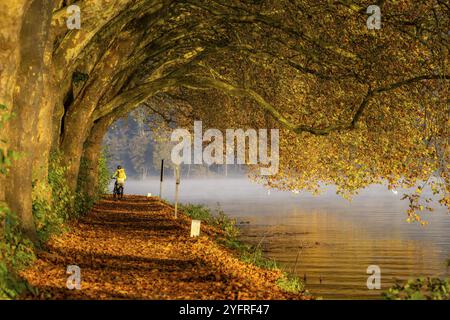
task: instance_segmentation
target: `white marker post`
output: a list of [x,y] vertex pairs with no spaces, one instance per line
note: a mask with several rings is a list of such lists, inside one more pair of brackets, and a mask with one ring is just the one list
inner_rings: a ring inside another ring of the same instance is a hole
[[200,233],[200,230],[201,220],[192,220],[191,225],[191,231],[190,236],[193,237],[198,237]]
[[175,178],[176,182],[175,195],[175,218],[177,218],[177,213],[178,201],[179,193],[180,175],[180,169],[179,165],[176,165],[175,170]]

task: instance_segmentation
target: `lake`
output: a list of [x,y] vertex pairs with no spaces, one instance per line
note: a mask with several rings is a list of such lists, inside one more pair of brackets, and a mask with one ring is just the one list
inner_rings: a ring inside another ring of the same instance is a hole
[[[182,180],[180,186],[180,202],[187,203],[205,204],[213,208],[219,206],[228,215],[237,219],[243,240],[261,246],[268,257],[273,258],[282,265],[284,269],[306,279],[306,287],[314,295],[329,299],[381,299],[381,291],[388,289],[398,279],[402,280],[420,276],[433,276],[448,277],[449,272],[445,261],[450,258],[450,216],[445,208],[441,207],[433,213],[424,213],[425,220],[430,223],[426,226],[406,223],[406,214],[407,202],[400,200],[402,193],[395,194],[384,186],[373,186],[363,191],[350,202],[336,195],[333,188],[318,196],[314,196],[308,193],[281,192],[267,189],[244,178],[229,178],[227,179],[196,179]],[[128,181],[125,192],[135,194],[159,194],[159,182],[156,178],[152,180],[140,181]],[[366,272],[369,265],[378,265],[381,270],[381,290],[369,290],[365,284],[369,275]],[[173,201],[175,186],[173,179],[164,182],[163,198]]]

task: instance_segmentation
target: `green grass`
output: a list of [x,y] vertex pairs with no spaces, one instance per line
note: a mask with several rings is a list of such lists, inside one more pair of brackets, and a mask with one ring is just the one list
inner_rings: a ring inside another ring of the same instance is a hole
[[303,281],[301,281],[298,277],[292,276],[289,275],[285,273],[285,275],[279,279],[277,281],[277,285],[284,291],[296,294],[301,293],[305,291],[305,287]]
[[192,219],[199,220],[209,223],[211,222],[213,217],[211,213],[210,209],[202,205],[188,204],[186,205],[180,205],[180,209],[185,212],[188,216],[192,218]]

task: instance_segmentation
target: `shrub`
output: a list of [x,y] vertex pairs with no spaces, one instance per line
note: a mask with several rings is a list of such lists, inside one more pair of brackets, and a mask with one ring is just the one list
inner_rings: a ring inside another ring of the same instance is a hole
[[32,263],[35,258],[33,244],[26,238],[22,235],[17,217],[4,204],[0,204],[0,226],[2,226],[0,244],[0,299],[13,299],[27,289],[31,289],[26,282],[18,276],[18,272]]
[[250,263],[262,268],[270,270],[274,269],[278,269],[278,266],[275,260],[266,258],[262,249],[258,246],[254,247],[251,246],[248,248],[244,247],[237,249],[240,250],[241,259],[245,262]]
[[305,287],[303,281],[301,281],[298,277],[290,276],[286,274],[283,274],[285,275],[277,280],[277,285],[284,291],[296,294],[305,292]]
[[431,278],[421,278],[410,280],[403,284],[398,282],[386,292],[383,295],[385,299],[390,300],[446,300],[450,299],[450,285],[447,279],[445,280],[438,278]]
[[[40,242],[45,242],[54,234],[59,234],[67,229],[63,226],[69,219],[76,218],[87,212],[97,199],[99,195],[105,192],[109,183],[110,174],[106,165],[106,156],[103,152],[98,162],[99,170],[99,180],[98,191],[95,197],[92,198],[79,191],[74,194],[71,192],[67,184],[66,175],[67,167],[62,164],[62,157],[60,152],[55,152],[50,155],[48,174],[48,183],[35,181],[33,185],[33,214]],[[80,174],[78,184],[84,183],[85,177]],[[86,162],[82,160],[80,167],[86,166]],[[84,169],[79,172],[86,172]]]
[[109,154],[107,150],[108,149],[104,149],[101,154],[99,158],[99,162],[98,165],[99,169],[98,188],[98,193],[99,195],[103,194],[107,194],[109,191],[109,187],[111,179],[112,174],[109,169],[108,166],[108,162]]
[[[26,289],[28,286],[26,282],[20,279],[17,272],[30,264],[34,259],[33,244],[27,239],[23,235],[20,229],[18,218],[9,209],[5,204],[0,202],[0,299],[13,299]],[[18,154],[12,150],[5,150],[0,147],[0,175],[6,174],[13,160],[18,157]],[[0,129],[5,125],[3,124],[15,115],[13,114],[8,114],[6,105],[0,104]],[[0,143],[7,143],[3,140],[0,140]]]
[[222,210],[218,209],[216,214],[213,218],[211,223],[224,231],[227,239],[230,240],[236,240],[239,235],[239,230],[236,225],[236,221],[235,219],[231,219],[227,216],[225,214]]
[[66,176],[67,167],[63,166],[61,163],[61,153],[53,153],[50,158],[48,177],[48,182],[51,187],[53,210],[61,217],[66,221],[70,218],[73,211],[73,206],[74,196],[67,185]]
[[71,216],[73,212],[73,197],[67,185],[65,176],[66,168],[61,163],[61,157],[59,153],[53,153],[50,157],[48,172],[48,179],[47,183],[38,181],[34,181],[33,186],[33,215],[39,239],[41,243],[45,242],[54,234],[59,234],[65,230],[64,224]]

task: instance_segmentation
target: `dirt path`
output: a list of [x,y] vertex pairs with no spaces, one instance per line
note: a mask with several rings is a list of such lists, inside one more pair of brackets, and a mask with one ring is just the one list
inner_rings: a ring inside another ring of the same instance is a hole
[[[121,201],[114,201],[108,197],[96,204],[90,213],[72,225],[69,232],[54,238],[49,242],[45,251],[38,254],[38,259],[34,265],[21,274],[38,290],[38,298],[45,299],[289,299],[302,297],[282,293],[274,283],[281,273],[275,271],[268,271],[240,262],[231,252],[215,243],[210,236],[214,234],[214,229],[202,225],[202,236],[198,238],[189,238],[190,219],[182,214],[176,221],[173,217],[173,209],[156,198],[147,198],[140,196],[127,196]],[[67,265],[78,265],[81,270],[81,290],[70,290],[66,288],[67,275],[66,271]]]

